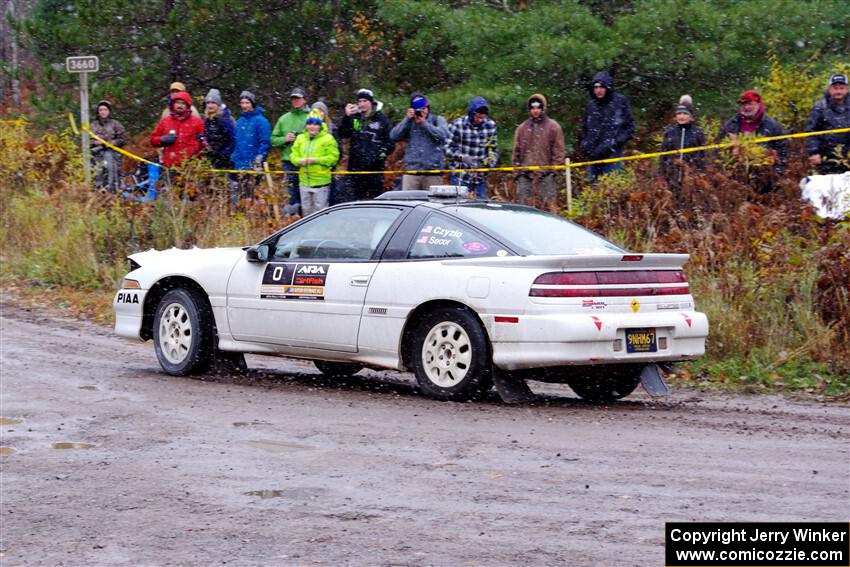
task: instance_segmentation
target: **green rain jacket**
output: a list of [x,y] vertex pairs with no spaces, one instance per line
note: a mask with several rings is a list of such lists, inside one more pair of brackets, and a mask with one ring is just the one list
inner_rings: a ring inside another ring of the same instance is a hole
[[[293,145],[290,159],[293,164],[299,167],[299,184],[309,187],[318,187],[330,184],[332,179],[329,171],[339,162],[339,148],[336,140],[328,131],[327,125],[323,122],[321,131],[313,139],[307,131],[298,135]],[[316,158],[318,162],[302,166],[301,161],[306,158]]]
[[285,140],[287,134],[291,132],[298,134],[302,133],[304,130],[305,121],[308,116],[309,107],[306,106],[300,110],[293,109],[281,116],[275,125],[271,134],[271,146],[282,148],[281,158],[283,162],[291,161],[291,153],[294,143],[287,143]]

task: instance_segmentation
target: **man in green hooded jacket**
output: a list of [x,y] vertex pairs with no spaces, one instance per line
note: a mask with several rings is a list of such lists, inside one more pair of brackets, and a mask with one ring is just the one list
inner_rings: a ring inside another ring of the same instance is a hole
[[[308,115],[309,107],[306,103],[306,91],[301,87],[296,87],[291,91],[290,100],[292,109],[280,117],[275,125],[271,135],[271,146],[281,148],[281,159],[283,170],[293,172],[298,171],[298,167],[291,162],[291,151],[296,138],[304,129],[305,121]],[[300,214],[300,201],[298,181],[298,176],[294,173],[286,176],[287,182],[287,190],[289,197],[289,203],[285,210],[288,215]]]

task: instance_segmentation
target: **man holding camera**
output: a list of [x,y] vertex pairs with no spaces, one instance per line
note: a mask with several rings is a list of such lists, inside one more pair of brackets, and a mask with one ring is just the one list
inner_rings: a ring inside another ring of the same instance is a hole
[[410,106],[404,119],[392,129],[390,136],[395,143],[403,139],[407,142],[404,159],[404,168],[408,171],[416,171],[417,173],[404,173],[402,180],[402,190],[427,190],[432,185],[442,184],[442,174],[418,173],[422,170],[434,170],[443,169],[445,164],[444,147],[449,135],[447,121],[441,116],[431,114],[428,100],[421,93],[414,93],[411,98]]
[[297,172],[299,168],[293,164],[290,159],[292,147],[297,135],[304,131],[305,122],[308,116],[309,107],[306,103],[306,91],[301,87],[295,87],[290,94],[291,110],[280,117],[276,123],[271,135],[271,146],[281,148],[281,163],[284,170],[293,173],[286,176],[289,203],[285,209],[286,214],[292,215],[300,214],[300,205],[299,182]]
[[[373,92],[367,89],[359,89],[356,95],[358,102],[346,105],[345,114],[341,122],[338,133],[341,139],[350,139],[348,163],[348,171],[384,171],[386,157],[392,153],[395,145],[390,136],[392,125],[390,121],[382,112],[383,103],[375,100]],[[349,193],[354,200],[374,198],[383,192],[383,174],[348,175]],[[337,201],[349,200],[338,196]]]

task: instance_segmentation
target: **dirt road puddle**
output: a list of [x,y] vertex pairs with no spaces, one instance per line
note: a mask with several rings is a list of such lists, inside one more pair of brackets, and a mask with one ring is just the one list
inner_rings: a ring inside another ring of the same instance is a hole
[[62,442],[58,443],[55,443],[51,446],[55,449],[88,449],[95,448],[97,445],[83,443]]
[[259,497],[260,499],[283,498],[287,498],[293,500],[307,501],[316,499],[324,495],[327,491],[326,489],[317,487],[299,487],[287,489],[267,489],[250,491],[243,493],[245,495]]
[[9,447],[0,447],[0,455],[9,455],[14,453],[15,451],[13,448]]
[[82,385],[77,387],[79,388],[77,389],[92,391],[94,391],[98,390],[97,386],[93,385]]
[[246,443],[250,446],[273,452],[286,452],[294,450],[298,450],[313,449],[309,446],[300,444],[265,440],[259,440],[255,441],[249,441]]
[[21,420],[8,418],[0,418],[0,425],[13,425],[21,423]]

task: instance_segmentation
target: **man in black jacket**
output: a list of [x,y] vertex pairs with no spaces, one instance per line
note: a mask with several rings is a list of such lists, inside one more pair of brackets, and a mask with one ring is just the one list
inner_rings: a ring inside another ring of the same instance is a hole
[[[848,97],[848,80],[845,74],[833,74],[830,78],[827,93],[817,101],[811,111],[806,124],[806,132],[812,132],[845,128],[850,128],[850,97]],[[848,170],[847,163],[850,146],[850,132],[807,137],[806,144],[811,165],[816,166],[819,174],[841,173]],[[839,146],[843,146],[843,156],[836,155]],[[844,163],[840,162],[843,157]]]
[[[386,159],[396,146],[390,137],[392,123],[381,111],[383,103],[375,100],[372,90],[361,89],[356,93],[357,103],[347,105],[338,132],[340,139],[350,138],[348,165],[348,171],[383,171]],[[383,191],[383,174],[347,176],[350,197],[356,200],[374,198]]]
[[[593,161],[619,157],[623,157],[625,146],[634,134],[635,127],[628,97],[614,92],[613,82],[609,74],[603,70],[595,76],[591,84],[591,100],[587,105],[583,122],[581,147],[588,159]],[[591,165],[589,173],[592,182],[600,175],[622,170],[622,161],[614,163]]]

